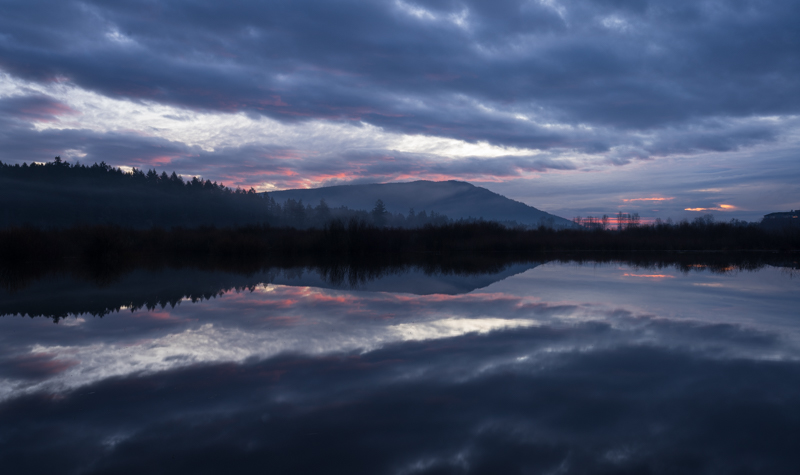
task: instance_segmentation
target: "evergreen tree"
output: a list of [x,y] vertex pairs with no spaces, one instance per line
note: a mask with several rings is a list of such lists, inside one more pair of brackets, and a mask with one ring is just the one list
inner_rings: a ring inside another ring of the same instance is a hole
[[380,198],[376,202],[375,206],[371,212],[373,219],[374,223],[378,226],[384,226],[386,222],[387,211],[383,202]]

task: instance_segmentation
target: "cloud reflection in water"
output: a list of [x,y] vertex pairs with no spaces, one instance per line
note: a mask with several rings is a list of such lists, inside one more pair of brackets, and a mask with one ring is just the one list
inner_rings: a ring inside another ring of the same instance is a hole
[[[670,271],[671,279],[639,279],[634,286],[623,274],[645,272],[612,266],[577,267],[543,266],[468,294],[427,296],[275,286],[163,311],[169,319],[153,319],[150,312],[114,315],[67,327],[41,320],[5,319],[1,323],[19,340],[5,347],[2,357],[4,401],[0,407],[0,463],[40,473],[56,470],[67,473],[210,473],[220,471],[243,473],[564,473],[789,473],[799,460],[791,443],[800,433],[800,368],[792,314],[798,283],[775,270],[718,276],[700,272],[685,275]],[[735,294],[737,305],[728,315],[708,313]],[[724,287],[694,285],[724,282]]]

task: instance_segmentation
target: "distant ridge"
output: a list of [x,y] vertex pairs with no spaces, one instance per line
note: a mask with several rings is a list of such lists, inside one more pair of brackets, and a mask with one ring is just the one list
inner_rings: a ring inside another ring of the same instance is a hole
[[520,224],[534,226],[542,224],[557,228],[573,228],[578,226],[571,221],[545,212],[535,208],[466,182],[452,180],[437,182],[420,180],[406,183],[347,185],[334,186],[311,189],[297,189],[278,191],[268,193],[276,202],[282,203],[290,199],[314,206],[323,198],[330,207],[336,208],[342,206],[357,210],[371,210],[378,199],[382,199],[388,212],[407,214],[412,207],[418,213],[424,210],[428,213],[434,211],[453,219],[481,218],[494,221],[515,221]]

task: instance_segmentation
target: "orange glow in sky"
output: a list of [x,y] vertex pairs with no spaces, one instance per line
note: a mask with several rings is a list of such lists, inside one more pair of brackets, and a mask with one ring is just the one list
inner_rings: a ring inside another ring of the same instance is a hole
[[672,200],[675,198],[673,197],[651,197],[647,198],[639,198],[627,199],[623,199],[623,202],[650,201],[667,201]]
[[685,208],[685,211],[726,211],[735,210],[737,206],[725,204],[721,204],[717,207],[707,208]]

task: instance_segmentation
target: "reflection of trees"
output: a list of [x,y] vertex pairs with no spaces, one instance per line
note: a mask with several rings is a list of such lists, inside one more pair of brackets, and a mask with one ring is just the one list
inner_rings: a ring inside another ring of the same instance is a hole
[[[279,265],[289,261],[295,266],[307,261],[316,265],[325,261],[370,263],[374,265],[424,265],[429,262],[469,260],[479,256],[488,260],[506,262],[524,259],[550,259],[552,253],[600,251],[610,253],[630,252],[649,253],[659,251],[682,252],[715,251],[738,252],[764,250],[790,251],[800,249],[800,230],[769,232],[757,226],[744,226],[727,223],[703,222],[638,226],[618,231],[555,230],[543,227],[537,230],[511,229],[492,222],[458,223],[410,229],[380,228],[362,220],[353,219],[346,223],[336,219],[322,229],[272,228],[264,225],[235,228],[185,228],[137,230],[111,226],[79,227],[63,229],[12,228],[0,230],[0,282],[7,288],[23,285],[27,277],[64,269],[78,269],[96,281],[112,281],[115,273],[143,267],[228,266],[238,269],[243,265],[258,269],[266,264]],[[596,260],[603,255],[585,254]],[[664,257],[679,261],[679,257]]]
[[[121,311],[175,307],[185,300],[194,302],[212,299],[229,292],[253,291],[260,285],[274,282],[281,275],[288,279],[299,279],[306,273],[314,273],[331,286],[342,288],[359,288],[371,281],[392,275],[402,275],[414,270],[430,275],[476,276],[501,273],[511,265],[553,262],[589,265],[616,263],[649,270],[677,269],[683,272],[709,271],[717,274],[758,269],[766,265],[785,267],[792,277],[800,265],[797,258],[773,253],[654,253],[617,254],[605,253],[562,253],[556,254],[522,256],[517,254],[460,256],[425,255],[412,259],[336,259],[331,257],[248,260],[197,260],[184,265],[168,266],[144,262],[142,266],[110,267],[103,269],[81,267],[79,260],[72,266],[57,268],[36,268],[34,273],[20,275],[6,267],[0,267],[0,315],[46,316],[56,321],[69,315],[82,314],[102,316]],[[55,282],[62,293],[53,293],[45,284],[36,282]]]

